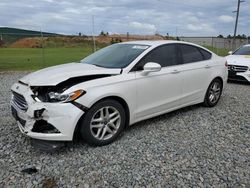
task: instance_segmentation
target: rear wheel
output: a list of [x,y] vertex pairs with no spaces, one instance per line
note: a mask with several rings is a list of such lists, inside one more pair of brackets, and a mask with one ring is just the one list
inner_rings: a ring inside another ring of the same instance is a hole
[[218,102],[220,98],[222,91],[223,87],[222,82],[220,79],[217,78],[213,80],[210,84],[206,93],[205,100],[204,98],[204,102],[203,104],[208,107],[212,107],[216,105]]
[[92,107],[85,115],[81,123],[80,132],[82,137],[88,144],[97,146],[101,146],[106,145],[114,141],[119,135],[124,128],[125,126],[125,111],[122,105],[118,102],[117,101],[108,99],[109,100],[104,100],[99,102]]

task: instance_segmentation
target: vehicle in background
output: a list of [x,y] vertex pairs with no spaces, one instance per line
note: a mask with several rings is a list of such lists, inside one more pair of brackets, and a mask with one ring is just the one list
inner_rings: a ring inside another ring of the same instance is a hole
[[245,45],[241,47],[234,52],[229,52],[230,55],[226,57],[228,65],[228,79],[230,80],[237,81],[250,82],[250,43],[249,45]]

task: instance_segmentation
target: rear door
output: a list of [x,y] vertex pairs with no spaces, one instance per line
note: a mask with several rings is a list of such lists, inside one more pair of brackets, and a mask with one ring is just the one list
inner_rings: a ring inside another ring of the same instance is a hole
[[181,102],[184,105],[195,103],[202,100],[209,84],[210,80],[209,80],[212,68],[212,64],[211,59],[212,55],[211,53],[200,48],[192,45],[184,44],[178,44],[178,50],[180,51],[181,57],[181,64],[179,68],[182,73],[183,80],[183,84],[182,91],[183,94]]

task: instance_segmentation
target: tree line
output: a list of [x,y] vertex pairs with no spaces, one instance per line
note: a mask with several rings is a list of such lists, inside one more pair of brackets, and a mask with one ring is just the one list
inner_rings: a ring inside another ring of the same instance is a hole
[[[246,36],[245,34],[239,35],[241,34],[238,35],[234,38],[239,39],[250,39],[250,36]],[[220,35],[217,36],[217,38],[223,38],[232,39],[235,37],[231,35],[225,36],[224,36],[220,34]]]

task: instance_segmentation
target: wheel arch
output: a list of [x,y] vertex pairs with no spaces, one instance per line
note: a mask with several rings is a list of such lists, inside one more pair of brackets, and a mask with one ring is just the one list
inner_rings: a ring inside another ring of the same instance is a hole
[[[111,96],[107,96],[102,98],[98,100],[94,103],[92,105],[90,108],[97,103],[104,100],[108,100],[109,99],[114,100],[120,103],[123,107],[125,111],[126,116],[125,127],[127,128],[129,126],[130,120],[130,111],[129,107],[127,103],[122,97],[113,95]],[[74,139],[78,136],[80,125],[81,122],[84,117],[84,116],[86,112],[85,110],[85,112],[79,119],[75,128],[73,138]]]
[[213,78],[209,84],[210,85],[215,79],[219,79],[222,85],[222,90],[224,87],[224,83],[222,77],[218,76],[214,78],[214,80]]
[[219,80],[221,83],[222,89],[221,93],[223,90],[224,85],[223,78],[219,76],[218,76],[216,77],[215,77],[210,81],[207,89],[203,99],[203,105],[207,107],[214,107],[207,104],[209,103],[206,102],[206,98],[207,96],[208,90],[210,86],[213,82],[215,80]]

